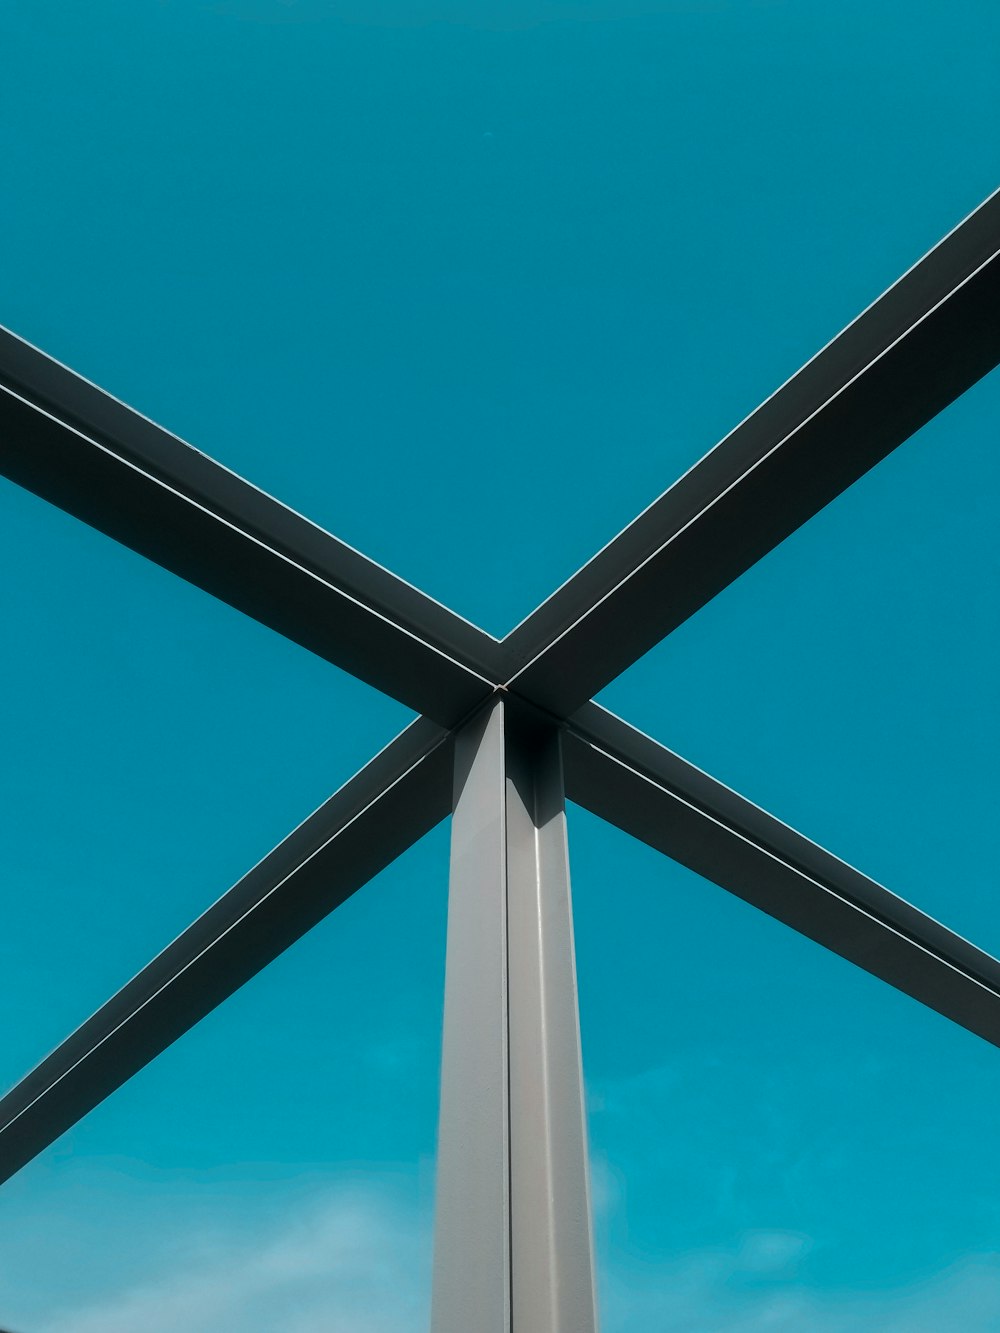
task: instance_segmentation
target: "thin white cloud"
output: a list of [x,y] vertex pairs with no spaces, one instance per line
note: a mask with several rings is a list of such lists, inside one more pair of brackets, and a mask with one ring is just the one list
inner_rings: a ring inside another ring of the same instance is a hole
[[41,1327],[39,1333],[201,1333],[271,1333],[278,1327],[286,1333],[404,1333],[427,1328],[430,1248],[426,1225],[400,1205],[355,1191],[333,1196],[304,1219],[259,1237],[207,1236],[186,1245],[180,1266],[81,1308],[67,1309]]
[[[180,1264],[125,1290],[43,1322],[38,1333],[229,1333],[261,1333],[278,1328],[291,1333],[417,1333],[427,1330],[431,1241],[427,1220],[386,1197],[355,1192],[335,1194],[298,1221],[260,1237],[209,1235],[187,1242]],[[959,1328],[965,1333],[996,1333],[1000,1328],[1000,1265],[993,1256],[973,1256],[918,1285],[866,1293],[812,1288],[795,1278],[796,1263],[810,1247],[807,1236],[749,1231],[732,1251],[700,1250],[666,1261],[625,1260],[603,1275],[604,1333],[655,1333],[669,1329],[692,1333],[938,1333]]]
[[[685,1333],[939,1333],[958,1329],[965,1333],[996,1333],[1000,1328],[1000,1258],[990,1255],[974,1255],[916,1285],[863,1292],[816,1288],[786,1275],[788,1267],[808,1246],[808,1240],[785,1233],[752,1233],[735,1252],[708,1250],[680,1256],[676,1261],[649,1265],[633,1262],[609,1273],[604,1293],[605,1333],[657,1333],[661,1330],[681,1330]],[[752,1281],[748,1281],[747,1257],[753,1260]]]
[[[391,1197],[356,1190],[332,1194],[306,1217],[255,1236],[240,1232],[189,1240],[181,1254],[160,1255],[163,1271],[121,1292],[62,1313],[37,1327],[40,1333],[230,1333],[380,1333],[425,1333],[428,1323],[431,1244],[427,1220]],[[1000,1325],[1000,1263],[995,1255],[975,1255],[915,1286],[866,1292],[818,1289],[796,1277],[796,1267],[811,1245],[807,1237],[783,1231],[749,1231],[729,1250],[696,1250],[670,1260],[622,1258],[601,1275],[604,1333],[659,1333],[663,1330],[703,1333],[938,1333],[955,1328],[967,1333],[998,1333]]]

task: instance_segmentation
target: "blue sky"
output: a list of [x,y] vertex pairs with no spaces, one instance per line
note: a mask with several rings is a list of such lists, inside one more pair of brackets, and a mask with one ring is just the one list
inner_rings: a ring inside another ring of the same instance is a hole
[[[0,19],[4,178],[0,320],[495,633],[509,628],[997,185],[999,11],[990,3],[623,0],[619,3],[195,0],[9,0]],[[998,1052],[590,817],[571,810],[571,848],[605,1333],[999,1329],[1000,1179],[993,1110],[1000,1095]],[[441,827],[0,1191],[0,1321],[23,1333],[416,1331],[426,1326],[446,903],[447,829]],[[0,486],[3,618],[0,1075],[11,1083],[406,723],[407,711],[12,487]],[[989,949],[1000,950],[994,846],[998,724],[995,506],[1000,383],[986,380],[604,692],[610,707]]]

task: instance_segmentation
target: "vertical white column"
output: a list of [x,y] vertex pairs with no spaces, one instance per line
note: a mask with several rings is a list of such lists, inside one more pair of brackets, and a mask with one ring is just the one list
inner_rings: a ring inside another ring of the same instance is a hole
[[597,1325],[593,1265],[589,1173],[565,811],[559,736],[553,727],[539,731],[512,727],[508,743],[507,806],[508,918],[508,981],[513,1329],[516,1333],[595,1333]]
[[596,1333],[587,1149],[561,762],[557,731],[519,716],[499,698],[457,736],[438,1170],[432,1333]]
[[432,1315],[432,1333],[511,1333],[508,1026],[507,1021],[507,937],[506,796],[503,705],[498,703],[474,719],[455,740],[455,793],[451,846],[445,999],[437,1174]]

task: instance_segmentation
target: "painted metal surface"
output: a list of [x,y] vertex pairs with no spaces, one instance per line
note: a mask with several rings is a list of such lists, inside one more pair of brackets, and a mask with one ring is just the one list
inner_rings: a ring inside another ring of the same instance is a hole
[[50,502],[440,724],[452,726],[490,695],[496,640],[205,455],[8,332],[0,328],[0,473]]
[[1000,962],[708,775],[592,703],[567,730],[564,741],[568,796],[580,805],[988,1041],[1000,1047]]
[[503,646],[513,659],[526,662],[507,679],[508,687],[562,717],[570,714],[1000,362],[1000,192],[994,194],[511,633]]
[[5,1180],[270,962],[449,813],[451,786],[450,737],[440,729],[422,719],[412,725],[294,831],[0,1101],[0,1181]]
[[460,1333],[474,1327],[482,1333],[510,1333],[510,1226],[507,927],[504,730],[502,706],[492,706],[468,724],[455,740],[455,790],[450,862],[446,976],[435,1217],[435,1246],[431,1325],[433,1333]]
[[432,1318],[432,1333],[592,1333],[596,1326],[586,1133],[559,735],[552,727],[538,726],[499,697],[456,737],[456,795],[453,822]]

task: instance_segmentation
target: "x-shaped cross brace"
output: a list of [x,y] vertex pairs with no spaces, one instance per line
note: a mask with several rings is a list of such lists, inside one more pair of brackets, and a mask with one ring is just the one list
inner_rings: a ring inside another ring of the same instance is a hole
[[992,196],[509,635],[498,641],[11,334],[0,331],[0,471],[13,480],[422,714],[0,1101],[0,1179],[6,1179],[453,810],[456,749],[463,791],[494,717],[517,713],[521,754],[548,754],[546,790],[569,798],[995,1044],[1000,1045],[1000,963],[591,701],[595,693],[1000,362],[1000,193]]

